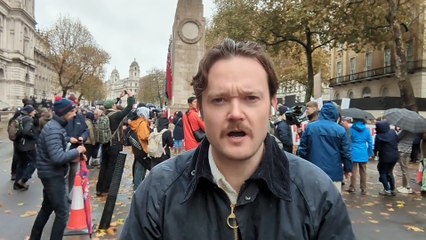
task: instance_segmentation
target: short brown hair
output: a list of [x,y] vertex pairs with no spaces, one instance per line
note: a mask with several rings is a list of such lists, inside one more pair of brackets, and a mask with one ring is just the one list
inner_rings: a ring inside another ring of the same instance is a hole
[[310,101],[306,103],[306,107],[314,107],[318,109],[318,103],[315,101]]
[[[262,66],[266,72],[268,77],[268,87],[271,100],[276,94],[278,87],[278,80],[272,63],[264,51],[260,44],[251,41],[241,42],[237,42],[231,39],[227,38],[220,43],[208,51],[200,61],[197,74],[193,78],[191,83],[195,94],[199,103],[202,101],[201,96],[202,92],[207,88],[208,80],[208,74],[211,68],[218,60],[229,59],[232,57],[239,56],[256,59]],[[201,103],[199,107],[201,107]]]

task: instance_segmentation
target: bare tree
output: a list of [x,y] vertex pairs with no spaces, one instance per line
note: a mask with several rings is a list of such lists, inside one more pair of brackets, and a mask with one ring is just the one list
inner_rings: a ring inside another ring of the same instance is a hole
[[75,20],[65,17],[60,17],[52,27],[46,30],[45,34],[47,43],[49,47],[48,61],[53,67],[56,73],[58,74],[59,82],[62,92],[62,96],[65,97],[68,91],[76,88],[78,84],[93,76],[98,75],[104,64],[108,62],[110,57],[109,54],[97,46],[90,32],[79,20]]
[[165,102],[166,97],[165,94],[165,71],[157,69],[150,70],[148,75],[142,78],[138,93],[138,100],[142,102],[149,103],[153,103],[158,105],[162,108]]

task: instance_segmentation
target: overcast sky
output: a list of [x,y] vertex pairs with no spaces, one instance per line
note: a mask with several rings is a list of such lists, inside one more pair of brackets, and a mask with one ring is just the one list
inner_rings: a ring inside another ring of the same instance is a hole
[[[113,69],[117,68],[121,78],[128,77],[129,66],[134,59],[138,62],[141,69],[141,76],[146,75],[146,72],[154,68],[165,70],[167,54],[168,42],[171,34],[178,0],[122,0],[118,1],[108,0],[35,0],[35,16],[37,23],[37,28],[42,30],[53,25],[59,16],[68,16],[72,18],[78,18],[89,30],[100,47],[109,53],[111,57],[109,64],[106,67],[106,73],[108,78]],[[204,15],[207,19],[211,16],[214,9],[213,0],[204,0]]]

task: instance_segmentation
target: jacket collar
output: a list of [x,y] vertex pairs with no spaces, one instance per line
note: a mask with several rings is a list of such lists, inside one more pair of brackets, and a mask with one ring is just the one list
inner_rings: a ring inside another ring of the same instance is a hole
[[[264,141],[265,145],[265,150],[261,161],[258,167],[249,179],[256,181],[263,181],[271,192],[280,199],[291,201],[290,186],[289,162],[285,154],[268,134]],[[187,173],[189,179],[191,179],[185,192],[183,202],[187,201],[194,193],[201,179],[205,179],[213,184],[213,178],[208,159],[208,149],[210,145],[206,137],[195,150],[192,155],[190,167]]]
[[54,112],[53,114],[52,119],[56,120],[62,127],[65,127],[66,126],[68,122],[62,117],[57,116]]

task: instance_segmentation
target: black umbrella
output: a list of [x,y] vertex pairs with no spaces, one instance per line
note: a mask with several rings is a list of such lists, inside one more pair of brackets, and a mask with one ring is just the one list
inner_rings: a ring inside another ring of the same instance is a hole
[[341,113],[342,116],[346,117],[350,117],[354,119],[359,119],[374,120],[375,118],[372,114],[364,110],[357,108],[350,108],[346,109],[342,109],[340,113]]
[[422,133],[426,132],[426,119],[421,116],[417,113],[413,111],[403,108],[392,108],[384,111],[384,116],[389,123],[395,125],[393,126],[398,126],[402,129],[413,133]]

